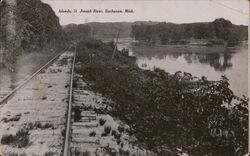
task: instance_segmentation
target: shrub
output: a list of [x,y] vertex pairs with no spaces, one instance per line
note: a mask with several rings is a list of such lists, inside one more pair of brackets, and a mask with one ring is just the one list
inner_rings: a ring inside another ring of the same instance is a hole
[[77,84],[74,80],[72,87],[75,88],[77,87]]
[[15,116],[9,119],[7,120],[10,121],[19,121],[21,117],[22,116]]
[[91,131],[89,134],[89,136],[93,137],[96,136],[96,132],[95,131]]
[[114,138],[118,140],[119,139],[121,138],[121,134],[117,133],[114,135]]
[[6,144],[7,145],[13,142],[14,141],[14,137],[11,135],[3,135],[1,139],[1,144]]
[[82,156],[91,156],[91,153],[88,151],[86,151],[82,153]]
[[112,130],[111,135],[114,136],[118,133],[117,132],[116,130]]
[[37,121],[36,121],[34,125],[34,127],[41,128],[42,126],[41,122]]
[[29,135],[29,131],[28,130],[23,128],[24,129],[20,129],[16,134],[17,137],[20,137]]
[[64,128],[61,132],[61,135],[64,137],[66,134],[66,130]]
[[15,140],[16,142],[17,147],[19,148],[26,147],[28,144],[29,146],[29,131],[25,129],[20,129],[16,134]]
[[54,128],[54,125],[51,123],[46,123],[43,125],[43,129],[52,128]]
[[43,124],[39,121],[34,122],[36,123],[28,123],[27,128],[28,129],[30,130],[34,128],[34,127],[42,129],[45,129],[52,128],[53,130],[54,126],[52,123],[47,123]]
[[123,156],[130,156],[130,151],[128,150],[119,149],[119,154]]
[[123,133],[125,129],[124,127],[119,125],[118,127],[118,131],[121,133]]
[[17,144],[17,147],[20,148],[25,147],[29,145],[29,136],[27,135],[28,136],[23,136],[19,138],[19,140]]
[[7,144],[7,145],[11,144],[15,147],[21,148],[23,147],[27,147],[25,146],[29,145],[29,131],[26,129],[21,129],[15,134],[17,135],[12,136],[14,135],[3,135],[3,137],[1,139],[1,144]]
[[8,155],[9,156],[27,156],[26,153],[19,154],[17,153],[13,152]]
[[28,127],[26,128],[30,130],[34,129],[34,124],[30,122],[31,123],[28,123],[26,127]]
[[104,153],[105,151],[105,155],[114,156],[118,155],[117,154],[117,153],[116,149],[110,147],[110,146],[107,146],[103,147],[103,149]]
[[81,110],[79,106],[78,106],[74,108],[74,112],[75,112],[74,116],[74,120],[77,121],[81,120]]
[[2,121],[4,121],[6,123],[10,121],[19,121],[21,117],[21,114],[18,114],[14,116],[8,119],[9,118],[3,118]]
[[[210,155],[208,154],[225,156],[230,155],[234,155],[237,149],[242,149],[243,153],[247,152],[248,142],[248,98],[245,97],[241,98],[237,97],[233,102],[235,96],[229,86],[228,79],[224,76],[218,81],[209,81],[203,78],[196,78],[189,73],[181,72],[177,72],[174,74],[170,74],[158,69],[151,71],[139,69],[129,57],[121,56],[117,53],[116,58],[110,62],[110,57],[112,54],[112,49],[107,47],[107,45],[99,46],[98,49],[103,49],[101,53],[95,49],[87,49],[83,42],[76,47],[79,54],[79,59],[86,67],[80,71],[84,79],[94,82],[92,88],[106,96],[111,98],[115,103],[112,107],[111,113],[128,123],[139,141],[148,145],[151,149],[163,146],[169,147],[170,152],[178,147],[188,148],[187,152],[191,155]],[[88,55],[94,50],[99,53],[91,63],[87,60]],[[231,106],[230,108],[224,106],[226,105]],[[108,135],[104,131],[103,135]]]
[[68,88],[69,86],[69,84],[67,84],[66,83],[65,88]]
[[106,120],[101,118],[99,119],[99,123],[102,127],[106,122]]
[[105,126],[104,129],[104,133],[106,134],[110,134],[112,128],[110,127],[112,126]]
[[121,142],[121,139],[117,139],[116,141],[118,146]]
[[8,122],[8,117],[7,119],[6,117],[1,120],[6,123]]

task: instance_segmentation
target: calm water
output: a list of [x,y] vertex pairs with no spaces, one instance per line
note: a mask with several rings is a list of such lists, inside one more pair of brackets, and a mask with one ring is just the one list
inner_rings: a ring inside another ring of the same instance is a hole
[[248,53],[247,44],[242,44],[236,47],[231,48],[219,47],[213,47],[191,46],[176,46],[152,47],[142,46],[135,44],[132,39],[119,39],[118,49],[126,48],[130,50],[130,55],[133,55],[137,57],[137,64],[142,68],[151,70],[155,67],[161,68],[170,73],[174,73],[177,71],[183,71],[188,72],[197,77],[206,76],[210,80],[219,80],[222,75],[226,75],[230,83],[230,87],[234,92],[238,96],[244,95],[248,95],[248,68],[247,70],[248,62]]

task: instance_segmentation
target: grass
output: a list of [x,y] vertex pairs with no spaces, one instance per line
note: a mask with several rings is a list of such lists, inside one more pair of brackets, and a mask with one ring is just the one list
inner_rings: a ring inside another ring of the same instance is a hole
[[23,148],[21,147],[26,147],[28,146],[30,142],[29,141],[29,131],[26,129],[21,129],[15,134],[17,135],[3,135],[1,139],[1,144],[6,145],[12,145],[14,147]]
[[55,129],[54,124],[50,123],[44,123],[44,124],[39,121],[37,121],[34,123],[31,122],[27,124],[26,128],[30,130],[35,128],[46,129],[50,128]]
[[46,156],[57,156],[58,154],[58,153],[50,151],[47,152],[43,155]]
[[49,129],[50,128],[55,129],[54,124],[50,123],[44,123],[44,124],[39,121],[34,122],[36,123],[28,123],[27,125],[27,129],[31,130],[32,129],[36,128],[45,129]]
[[9,156],[27,156],[26,153],[19,154],[17,153],[13,152],[8,155]]
[[76,148],[74,155],[77,156],[91,156],[91,153],[88,151],[81,152]]
[[59,59],[58,65],[60,66],[67,65],[68,61],[68,59],[66,57],[64,58],[60,60]]
[[82,156],[91,156],[90,152],[88,151],[86,151],[82,153]]
[[19,121],[21,117],[21,114],[18,114],[14,116],[8,119],[9,118],[3,118],[2,121],[6,123],[12,121]]

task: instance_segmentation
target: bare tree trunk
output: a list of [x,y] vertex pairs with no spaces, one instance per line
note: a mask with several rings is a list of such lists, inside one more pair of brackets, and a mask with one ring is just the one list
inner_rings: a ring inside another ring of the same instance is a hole
[[116,58],[115,57],[115,55],[117,47],[118,40],[120,32],[120,29],[119,29],[116,40],[115,45],[112,56],[112,59]]

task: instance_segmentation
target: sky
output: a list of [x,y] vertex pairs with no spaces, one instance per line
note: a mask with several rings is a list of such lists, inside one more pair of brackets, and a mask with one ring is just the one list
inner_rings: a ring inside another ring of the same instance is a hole
[[[217,18],[224,18],[230,20],[233,24],[244,25],[249,25],[249,4],[248,0],[160,0],[156,1],[144,0],[91,0],[93,1],[85,0],[41,0],[46,3],[47,3],[52,7],[56,14],[60,19],[60,24],[63,25],[73,23],[77,24],[89,22],[119,22],[126,21],[124,22],[143,21],[154,21],[178,23],[208,22],[210,22]],[[124,13],[105,13],[105,9],[122,10]],[[79,13],[80,9],[87,10],[91,9],[92,13]],[[72,13],[59,13],[60,8],[62,10],[66,10],[70,9]],[[103,10],[103,13],[93,13],[94,9],[99,10]],[[133,13],[125,13],[124,10],[126,9],[133,10]],[[77,9],[77,13],[73,13],[73,9]]]

